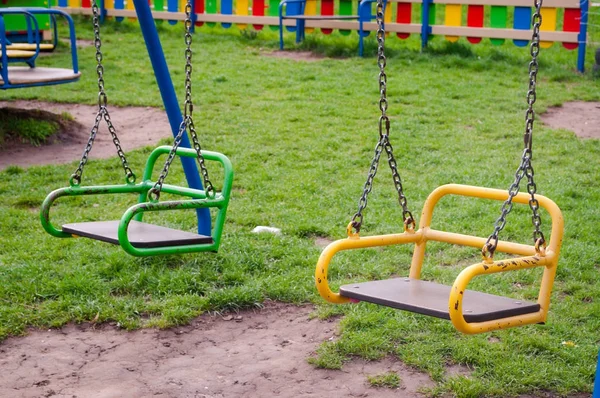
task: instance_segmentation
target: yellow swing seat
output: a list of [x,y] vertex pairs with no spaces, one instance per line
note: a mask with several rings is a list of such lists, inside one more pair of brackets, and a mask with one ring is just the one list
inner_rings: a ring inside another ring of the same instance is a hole
[[50,52],[55,49],[55,45],[51,43],[38,43],[40,44],[32,43],[14,43],[6,46],[8,51],[31,51],[35,52],[37,48],[38,50],[45,52]]
[[[458,245],[480,248],[486,244],[486,238],[432,229],[430,225],[434,209],[439,200],[446,195],[452,195],[504,201],[509,197],[509,191],[455,184],[448,184],[438,188],[431,193],[425,202],[418,230],[407,228],[404,233],[365,237],[352,232],[352,225],[348,226],[348,238],[333,242],[323,250],[316,267],[315,278],[317,289],[323,298],[332,303],[341,304],[356,301],[363,301],[450,320],[456,329],[468,335],[530,324],[543,323],[546,319],[564,231],[564,222],[561,211],[553,201],[541,195],[535,195],[539,203],[550,214],[552,221],[551,240],[546,248],[498,240],[497,250],[517,257],[495,261],[491,258],[484,257],[481,261],[462,270],[451,287],[419,279],[427,242],[435,241]],[[385,246],[415,243],[409,277],[342,285],[338,294],[331,291],[328,281],[328,267],[334,255],[341,251]],[[544,267],[537,303],[529,302],[468,290],[467,285],[475,276],[526,269],[534,267]],[[528,204],[531,195],[519,192],[513,199],[514,203]]]
[[[15,49],[8,48],[6,52],[7,57],[10,58],[30,58],[34,56],[35,54],[35,50],[31,50]],[[3,53],[2,49],[0,50],[0,57]]]

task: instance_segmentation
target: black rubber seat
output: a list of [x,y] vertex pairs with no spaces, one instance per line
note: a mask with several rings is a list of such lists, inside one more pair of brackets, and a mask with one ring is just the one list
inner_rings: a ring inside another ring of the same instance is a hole
[[[451,287],[432,282],[408,278],[391,279],[352,284],[340,287],[340,294],[345,297],[417,313],[449,320],[449,299]],[[530,302],[468,290],[464,292],[463,311],[466,322],[481,322],[538,312],[541,308],[538,303]]]
[[[132,246],[139,248],[150,248],[165,247],[198,244],[212,244],[213,240],[211,236],[200,235],[194,233],[136,221],[131,221],[128,228],[128,236]],[[106,221],[75,223],[62,225],[62,231],[69,234],[93,239],[114,244],[119,245],[118,234],[119,220],[115,221]]]

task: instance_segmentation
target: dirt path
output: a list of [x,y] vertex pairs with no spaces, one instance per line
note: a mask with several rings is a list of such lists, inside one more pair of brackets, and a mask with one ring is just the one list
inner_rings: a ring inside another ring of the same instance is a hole
[[577,101],[563,104],[561,107],[554,107],[548,108],[548,111],[540,116],[543,123],[551,127],[556,129],[560,128],[572,131],[579,137],[584,138],[600,139],[600,103],[596,102],[587,102]]
[[[70,163],[79,159],[86,144],[98,107],[75,104],[58,104],[35,101],[0,101],[0,108],[9,107],[24,109],[40,109],[59,114],[67,112],[82,126],[59,137],[50,144],[37,147],[24,144],[14,144],[0,150],[0,171],[11,164],[23,167],[34,165]],[[165,111],[159,109],[146,107],[132,107],[126,108],[110,107],[109,110],[123,148],[126,152],[130,150],[148,145],[154,146],[160,139],[173,137]],[[600,139],[600,102],[571,102],[559,107],[553,107],[540,116],[541,121],[553,128],[562,128],[573,131],[580,137]],[[102,122],[92,153],[91,158],[107,158],[116,155],[115,149],[104,122]]]
[[[356,360],[346,364],[341,371],[316,369],[306,361],[322,342],[336,338],[337,323],[309,318],[312,307],[268,303],[264,309],[223,316],[201,316],[187,326],[169,330],[146,329],[130,332],[117,330],[116,326],[104,325],[95,329],[89,325],[70,325],[59,330],[33,331],[26,337],[8,339],[0,347],[0,397],[153,397],[323,397],[403,397],[407,398],[422,397],[416,390],[435,384],[426,375],[413,371],[398,361],[388,358],[375,362]],[[401,389],[374,388],[367,383],[367,376],[385,373],[394,370],[402,379]]]
[[[34,101],[16,101],[12,102],[0,101],[0,108],[8,107],[23,109],[40,109],[57,114],[67,112],[80,124],[80,128],[65,133],[49,144],[36,147],[25,144],[14,144],[0,150],[0,171],[10,165],[25,167],[32,165],[49,164],[62,164],[79,160],[90,134],[97,111],[97,106],[91,106],[75,104],[58,104]],[[160,139],[173,137],[165,111],[157,108],[143,107],[120,108],[110,106],[109,110],[111,118],[119,137],[121,145],[125,152],[149,145],[154,146]],[[102,121],[90,158],[107,158],[116,155],[116,150],[104,121]]]

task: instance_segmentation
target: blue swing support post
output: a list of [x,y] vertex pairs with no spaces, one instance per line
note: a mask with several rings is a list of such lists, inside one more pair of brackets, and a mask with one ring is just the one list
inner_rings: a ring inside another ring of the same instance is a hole
[[[162,47],[148,1],[144,0],[133,0],[136,12],[150,59],[156,78],[172,131],[173,135],[176,136],[183,117],[180,109],[179,104],[163,51]],[[189,187],[195,189],[202,189],[202,184],[196,163],[193,158],[181,158],[184,171]],[[211,221],[209,209],[205,208],[201,208],[196,210],[198,221],[198,234],[211,236]],[[181,143],[181,147],[190,148],[190,142],[188,137],[184,134]],[[192,10],[193,19],[195,17],[195,10]]]
[[592,398],[600,398],[600,352],[599,350],[598,359],[598,363],[597,365],[595,379]]

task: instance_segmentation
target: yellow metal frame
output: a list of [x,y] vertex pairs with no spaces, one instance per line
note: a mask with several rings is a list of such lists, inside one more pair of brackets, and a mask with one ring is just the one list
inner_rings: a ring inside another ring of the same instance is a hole
[[[457,277],[452,287],[448,302],[450,318],[456,329],[467,334],[481,333],[501,329],[545,322],[549,308],[551,292],[555,276],[564,230],[564,222],[561,211],[553,201],[541,195],[535,195],[540,205],[547,210],[552,220],[551,238],[547,247],[536,250],[535,246],[503,241],[499,241],[497,247],[498,251],[522,257],[495,261],[491,258],[483,258],[481,262],[472,265],[464,269]],[[481,248],[486,244],[486,238],[437,230],[430,228],[434,208],[441,198],[447,195],[456,195],[501,201],[508,199],[508,191],[502,190],[454,184],[448,184],[438,188],[430,194],[424,205],[418,230],[407,228],[404,233],[365,237],[361,237],[349,229],[347,238],[333,242],[324,249],[317,263],[315,274],[316,286],[321,296],[329,302],[337,304],[349,303],[350,299],[332,291],[329,286],[327,277],[329,264],[336,253],[347,250],[413,243],[415,247],[411,263],[409,278],[420,279],[421,270],[427,241],[436,241],[459,245]],[[540,306],[540,310],[534,313],[475,323],[466,322],[463,315],[463,293],[474,276],[525,269],[534,267],[544,267],[544,271],[537,302]],[[529,204],[530,194],[520,193],[513,198],[513,203]]]

